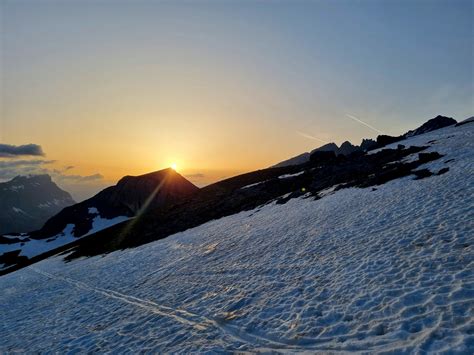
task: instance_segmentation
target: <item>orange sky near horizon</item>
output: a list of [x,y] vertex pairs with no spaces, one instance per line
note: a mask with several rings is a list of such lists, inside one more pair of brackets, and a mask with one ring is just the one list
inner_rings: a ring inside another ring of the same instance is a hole
[[142,1],[36,0],[0,1],[0,143],[14,145],[39,144],[47,155],[43,159],[56,161],[44,166],[45,171],[56,169],[61,174],[83,176],[101,174],[103,178],[83,187],[64,181],[65,186],[81,199],[127,175],[138,175],[166,168],[176,162],[179,172],[200,186],[237,174],[267,167],[330,142],[341,143],[346,140],[358,145],[363,138],[375,138],[379,132],[398,135],[441,113],[461,120],[472,115],[473,100],[472,87],[472,4],[466,1],[425,3],[413,2],[397,7],[397,2],[299,1],[198,1],[194,2]]

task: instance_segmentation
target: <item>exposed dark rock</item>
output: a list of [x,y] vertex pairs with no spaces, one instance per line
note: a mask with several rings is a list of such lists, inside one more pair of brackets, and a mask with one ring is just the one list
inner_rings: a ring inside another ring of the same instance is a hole
[[337,154],[339,149],[337,145],[334,143],[329,143],[317,148],[310,152],[310,154],[315,152],[318,151],[331,151]]
[[25,256],[21,256],[19,255],[21,251],[22,250],[17,250],[13,251],[7,252],[1,255],[0,256],[0,264],[3,264],[8,266],[11,265],[28,261],[28,258]]
[[359,146],[355,146],[350,143],[349,141],[346,141],[342,143],[337,153],[338,154],[346,155],[346,156],[357,151],[361,150],[361,148]]
[[469,123],[473,123],[474,121],[474,116],[473,116],[471,117],[470,117],[460,122],[455,125],[457,128],[457,126],[461,126]]
[[274,168],[279,168],[291,166],[301,165],[306,163],[309,161],[310,153],[306,152],[299,155],[281,162],[271,167]]
[[421,163],[425,163],[439,158],[443,156],[437,152],[430,152],[428,153],[419,153],[418,155],[418,159]]
[[159,171],[139,176],[127,176],[123,178],[114,186],[106,188],[90,199],[66,208],[46,222],[40,230],[30,233],[32,239],[47,239],[61,233],[68,224],[75,224],[74,236],[79,237],[89,232],[92,227],[92,221],[96,214],[89,213],[89,208],[96,208],[102,218],[110,219],[119,216],[135,216],[146,203],[148,208],[154,209],[175,203],[180,199],[198,191],[198,188],[172,169],[166,169]]
[[406,138],[410,137],[436,130],[442,128],[453,125],[458,122],[452,118],[444,116],[439,115],[429,120],[422,125],[416,129],[408,132],[404,134],[405,139]]
[[432,176],[433,174],[430,170],[426,169],[423,169],[419,170],[413,171],[413,173],[416,177],[415,179],[417,180]]
[[440,169],[437,173],[437,175],[441,175],[449,171],[449,167],[444,168]]
[[377,148],[377,143],[375,140],[369,139],[363,139],[360,146],[360,149],[364,151],[368,151]]
[[[412,136],[428,132],[455,124],[455,120],[449,117],[442,116],[438,116],[429,120],[416,129],[399,136],[379,135],[375,141],[371,139],[363,139],[360,146],[354,146],[349,142],[345,142],[339,147],[334,143],[329,143],[315,149],[309,153],[304,153],[292,158],[288,159],[273,166],[274,167],[283,167],[295,165],[301,165],[307,163],[310,159],[311,154],[317,151],[332,151],[336,153],[336,155],[345,155],[347,156],[356,151],[361,151],[365,152],[371,150],[377,149],[385,146],[405,139]],[[474,116],[458,124],[459,125],[468,123],[474,121]]]
[[386,135],[381,135],[377,136],[377,143],[378,147],[382,147],[402,140],[405,138],[402,136],[395,136],[397,137]]
[[335,152],[331,151],[316,151],[311,154],[310,158],[310,162],[314,164],[325,164],[331,162],[335,162],[336,160],[336,156]]
[[19,243],[23,240],[22,239],[18,238],[11,238],[5,237],[1,235],[0,236],[0,245],[3,244],[14,244]]

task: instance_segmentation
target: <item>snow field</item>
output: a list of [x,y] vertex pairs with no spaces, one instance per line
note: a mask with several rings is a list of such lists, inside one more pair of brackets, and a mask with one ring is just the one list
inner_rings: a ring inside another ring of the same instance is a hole
[[449,166],[449,173],[420,180],[407,177],[378,186],[376,190],[355,188],[338,190],[319,199],[293,199],[282,205],[271,203],[256,209],[220,219],[137,248],[65,263],[57,256],[0,278],[0,351],[114,351],[131,352],[142,351],[177,352],[202,351],[324,351],[328,352],[361,351],[473,353],[474,347],[474,266],[473,237],[474,223],[474,141],[472,125],[450,127],[400,142],[405,145],[425,145],[434,140],[430,149],[446,155],[440,159],[421,166],[435,172]]

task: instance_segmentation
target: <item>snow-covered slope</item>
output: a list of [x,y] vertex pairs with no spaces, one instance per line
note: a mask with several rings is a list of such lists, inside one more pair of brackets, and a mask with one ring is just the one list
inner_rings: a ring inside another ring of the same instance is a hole
[[[30,259],[45,252],[76,241],[78,238],[74,236],[75,224],[67,224],[63,231],[47,239],[31,239],[29,235],[25,233],[18,235],[4,235],[3,237],[18,241],[14,243],[6,243],[0,244],[0,258],[6,253],[18,251],[18,256],[22,257],[23,256]],[[104,229],[130,219],[130,217],[124,216],[119,216],[108,219],[102,217],[97,209],[93,207],[88,209],[90,215],[92,220],[92,225],[89,231],[80,237],[85,237]],[[8,265],[3,265],[0,261],[0,271],[4,268],[8,268]]]
[[41,229],[28,233],[13,235],[0,236],[0,275],[4,272],[9,272],[34,261],[32,257],[42,258],[41,254],[53,251],[57,248],[76,242],[80,239],[130,219],[147,208],[161,208],[170,205],[199,190],[196,186],[170,168],[138,176],[125,176],[114,186],[108,187],[89,199],[63,209],[47,221]]
[[427,145],[445,156],[422,167],[435,171],[449,166],[448,173],[417,180],[410,176],[373,188],[330,191],[321,199],[303,198],[293,199],[282,205],[271,203],[260,208],[219,219],[146,245],[97,257],[79,259],[65,264],[59,255],[0,278],[0,352],[29,351],[135,352],[139,350],[156,352],[233,351],[375,351],[410,352],[441,351],[472,353],[474,349],[474,262],[473,237],[474,223],[474,125],[468,124],[458,127],[449,127],[405,140],[404,145]]

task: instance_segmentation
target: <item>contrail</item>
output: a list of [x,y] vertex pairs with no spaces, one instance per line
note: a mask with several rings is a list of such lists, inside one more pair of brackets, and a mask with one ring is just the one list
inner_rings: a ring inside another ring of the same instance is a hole
[[296,131],[296,133],[306,138],[319,141],[323,143],[325,143],[327,142],[318,138],[302,132],[298,131]]
[[352,119],[364,125],[377,132],[381,134],[385,134],[383,132],[363,121],[352,115],[348,114],[346,114],[347,117]]

